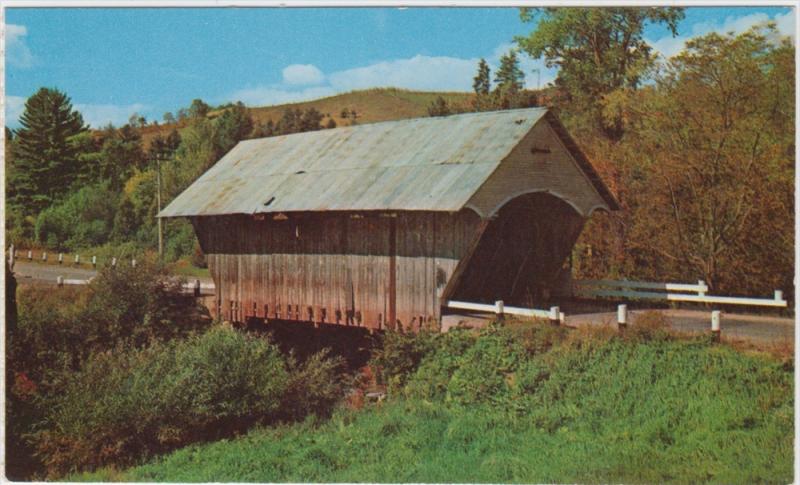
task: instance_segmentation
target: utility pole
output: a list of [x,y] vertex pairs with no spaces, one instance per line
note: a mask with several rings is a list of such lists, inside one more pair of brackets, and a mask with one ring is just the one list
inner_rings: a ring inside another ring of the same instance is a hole
[[[160,162],[161,154],[157,152],[156,156],[157,166],[157,210],[159,214],[161,211],[161,177]],[[163,235],[162,218],[157,216],[158,232],[158,254],[160,259],[163,258]]]

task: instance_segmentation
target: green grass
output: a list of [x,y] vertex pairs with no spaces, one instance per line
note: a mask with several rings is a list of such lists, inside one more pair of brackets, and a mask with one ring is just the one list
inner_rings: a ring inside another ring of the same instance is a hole
[[787,483],[793,478],[793,365],[763,354],[745,353],[701,339],[684,340],[572,335],[549,351],[537,353],[505,375],[506,390],[479,404],[461,405],[447,395],[427,400],[397,395],[384,404],[359,410],[340,409],[331,420],[255,430],[238,439],[187,447],[147,464],[122,472],[109,469],[67,478],[71,480],[301,482],[478,482]]
[[201,268],[194,266],[191,262],[186,259],[179,259],[172,267],[172,272],[177,275],[181,276],[205,278],[210,278],[211,276],[208,268]]

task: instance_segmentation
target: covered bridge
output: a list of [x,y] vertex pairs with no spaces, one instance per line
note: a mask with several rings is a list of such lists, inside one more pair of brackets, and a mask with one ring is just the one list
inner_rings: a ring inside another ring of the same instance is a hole
[[253,317],[336,323],[374,328],[418,328],[421,324],[440,319],[444,300],[491,302],[501,299],[509,304],[530,305],[545,297],[571,250],[587,218],[595,209],[615,210],[618,204],[555,116],[544,108],[537,108],[393,121],[242,141],[163,210],[159,217],[190,217],[217,288],[215,311],[234,322]]

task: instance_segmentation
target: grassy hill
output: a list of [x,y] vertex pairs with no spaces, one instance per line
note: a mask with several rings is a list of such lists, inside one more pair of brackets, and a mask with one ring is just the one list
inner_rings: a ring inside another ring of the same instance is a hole
[[[252,117],[256,123],[266,123],[269,119],[277,123],[285,110],[315,108],[322,113],[334,119],[338,126],[350,125],[351,119],[343,119],[340,115],[343,109],[356,111],[358,124],[428,116],[427,108],[438,96],[442,96],[451,106],[467,108],[475,94],[466,92],[429,92],[415,91],[393,88],[374,88],[345,93],[319,99],[295,103],[258,107],[250,107]],[[145,147],[149,146],[149,141],[158,134],[165,136],[174,128],[182,128],[184,124],[149,125],[141,129]],[[209,112],[210,117],[218,115],[220,110]]]
[[392,120],[403,119],[427,116],[427,108],[438,96],[442,96],[447,102],[455,106],[467,106],[473,97],[473,93],[451,92],[427,92],[411,91],[393,88],[375,88],[366,90],[351,92],[311,101],[273,106],[251,108],[253,119],[262,124],[270,119],[276,123],[286,109],[298,109],[315,108],[324,114],[330,114],[339,127],[349,124],[350,120],[340,118],[341,109],[354,109],[358,115],[357,122],[361,124]]

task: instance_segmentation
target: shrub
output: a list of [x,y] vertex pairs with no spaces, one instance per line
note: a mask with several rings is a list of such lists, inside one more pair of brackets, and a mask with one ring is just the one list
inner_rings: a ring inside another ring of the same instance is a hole
[[661,341],[671,339],[669,320],[665,314],[651,311],[638,315],[634,319],[633,324],[624,332],[623,336],[628,340],[639,342],[656,341]]
[[412,373],[416,371],[422,359],[431,349],[435,334],[424,331],[417,333],[404,333],[390,330],[382,335],[373,353],[370,365],[376,368],[379,382],[387,385],[390,390],[401,390]]
[[331,358],[327,349],[312,355],[302,363],[298,363],[294,356],[290,356],[287,363],[290,374],[280,411],[281,418],[287,420],[299,420],[309,415],[316,415],[322,417],[329,417],[337,401],[342,397],[344,389],[341,378],[341,371],[346,363],[342,357]]
[[463,356],[475,343],[477,336],[474,332],[466,330],[452,330],[446,333],[438,335],[434,340],[433,349],[421,361],[418,368],[409,379],[405,389],[406,394],[410,397],[414,397],[423,399],[444,398],[451,378],[456,370],[460,367]]
[[52,248],[73,250],[78,248],[99,245],[107,242],[113,228],[118,196],[104,184],[100,184],[83,188],[71,194],[58,205],[54,205],[43,211],[36,220],[35,232],[36,240]]
[[543,353],[547,351],[554,346],[566,339],[571,330],[562,325],[552,325],[546,322],[538,321],[534,322],[524,321],[510,321],[503,326],[504,330],[508,332],[514,339],[518,341],[529,355],[535,355]]
[[181,284],[185,281],[168,276],[164,267],[153,261],[142,259],[135,268],[122,263],[114,268],[108,267],[101,271],[89,287],[90,295],[82,315],[93,327],[100,348],[106,349],[114,346],[116,341],[125,341],[135,347],[141,347],[155,341],[164,341],[192,333],[210,325],[210,319],[206,309],[198,304],[192,295],[182,293]]
[[[114,268],[104,268],[88,287],[63,287],[22,286],[17,292],[18,310],[17,324],[7,327],[7,382],[25,384],[7,389],[10,406],[6,412],[15,425],[8,429],[7,438],[18,452],[22,447],[23,435],[39,424],[47,407],[48,397],[62,393],[70,375],[81,367],[91,355],[117,349],[139,347],[192,334],[210,325],[211,320],[191,296],[181,294],[176,282],[169,279],[159,266],[142,259],[135,269],[121,264]],[[13,469],[14,478],[29,479],[38,466],[29,457],[16,453],[9,462],[9,470]]]
[[197,242],[195,234],[192,225],[186,221],[174,221],[169,224],[165,231],[165,246],[164,250],[167,261],[174,261],[186,257],[193,257],[195,246]]
[[70,376],[63,392],[49,398],[44,431],[36,432],[34,440],[38,451],[43,457],[50,476],[58,476],[66,472],[109,464],[128,465],[142,458],[196,441],[218,438],[245,429],[253,423],[268,421],[278,411],[290,382],[289,376],[279,350],[266,340],[248,336],[231,329],[216,327],[201,335],[176,343],[158,344],[142,350],[107,352],[94,356],[81,371]]
[[473,346],[469,348],[459,361],[457,367],[453,373],[447,388],[447,397],[460,404],[472,404],[486,402],[498,402],[506,400],[511,388],[515,383],[515,374],[526,354],[524,349],[510,331],[492,325],[484,330]]
[[34,242],[35,218],[28,216],[26,217],[21,209],[17,207],[7,205],[5,214],[6,232],[6,241],[19,247],[32,247]]

